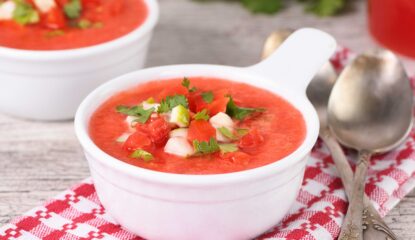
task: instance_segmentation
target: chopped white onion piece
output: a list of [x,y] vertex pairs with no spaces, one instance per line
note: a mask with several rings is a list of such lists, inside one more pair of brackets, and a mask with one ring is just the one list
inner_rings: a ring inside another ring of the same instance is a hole
[[193,154],[194,150],[193,146],[189,143],[187,139],[183,137],[173,137],[168,140],[164,148],[165,152],[170,154],[182,157],[187,157]]
[[12,0],[8,0],[8,1],[1,3],[0,4],[0,20],[11,20],[13,17],[13,13],[16,7],[16,5]]
[[55,0],[34,0],[34,2],[36,6],[42,13],[46,13],[53,8],[57,6]]
[[177,128],[179,129],[175,129],[170,132],[170,137],[180,137],[187,138],[188,132],[188,128]]
[[212,117],[211,117],[209,121],[214,128],[216,128],[216,137],[219,142],[231,142],[231,139],[228,138],[223,135],[218,129],[218,128],[225,127],[232,131],[234,130],[234,123],[231,117],[226,114],[227,113],[220,112],[218,113]]
[[123,134],[115,140],[117,141],[115,142],[123,143],[127,140],[130,135],[130,133],[125,133]]

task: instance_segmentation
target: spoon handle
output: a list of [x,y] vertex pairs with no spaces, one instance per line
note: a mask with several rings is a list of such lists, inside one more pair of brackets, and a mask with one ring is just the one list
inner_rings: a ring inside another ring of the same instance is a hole
[[[395,240],[399,239],[396,236],[383,220],[366,195],[364,195],[363,226],[364,231],[363,234],[363,238],[366,240]],[[351,199],[352,188],[353,172],[345,156],[341,147],[337,140],[333,137],[328,129],[320,131],[320,136],[325,143],[332,155],[333,160],[336,166],[336,168],[339,174],[346,191],[347,196]]]

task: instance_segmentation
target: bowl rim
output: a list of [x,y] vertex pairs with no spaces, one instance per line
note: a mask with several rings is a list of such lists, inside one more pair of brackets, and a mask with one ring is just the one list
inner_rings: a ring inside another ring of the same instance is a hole
[[0,45],[0,56],[7,57],[13,59],[27,59],[39,61],[48,60],[53,60],[71,58],[77,58],[77,57],[93,55],[108,51],[133,42],[137,39],[142,38],[152,31],[159,19],[159,6],[157,0],[143,0],[147,7],[148,15],[143,23],[130,32],[119,37],[105,42],[89,46],[79,48],[75,48],[56,50],[36,50],[12,48],[3,46]]
[[[147,182],[162,184],[186,186],[188,187],[213,186],[222,186],[225,184],[230,184],[242,182],[249,182],[255,179],[264,179],[298,164],[310,153],[318,137],[319,131],[319,123],[316,111],[304,94],[301,107],[296,107],[302,114],[307,125],[306,135],[302,143],[296,150],[285,157],[275,162],[255,168],[236,172],[216,174],[207,174],[203,175],[168,173],[142,168],[126,163],[111,156],[99,148],[91,139],[88,132],[88,126],[90,117],[87,117],[89,110],[95,111],[103,102],[100,102],[97,107],[93,107],[95,98],[104,94],[109,94],[106,99],[118,92],[129,89],[116,86],[122,83],[129,85],[133,85],[133,81],[129,79],[135,76],[171,71],[175,69],[188,68],[210,69],[212,73],[219,70],[225,70],[231,72],[239,72],[239,74],[246,74],[260,78],[265,79],[268,78],[254,72],[248,68],[233,67],[229,66],[205,64],[182,64],[180,65],[174,65],[154,67],[131,72],[111,80],[103,84],[97,88],[86,97],[80,105],[75,115],[74,126],[76,135],[89,162],[88,154],[92,156],[94,161],[97,161],[110,168],[115,169],[134,178],[139,178]],[[153,81],[167,79],[159,76],[143,82]],[[292,100],[282,97],[292,104]],[[260,87],[253,83],[249,85],[256,87]],[[202,76],[209,77],[209,73]],[[141,84],[136,81],[136,85]]]

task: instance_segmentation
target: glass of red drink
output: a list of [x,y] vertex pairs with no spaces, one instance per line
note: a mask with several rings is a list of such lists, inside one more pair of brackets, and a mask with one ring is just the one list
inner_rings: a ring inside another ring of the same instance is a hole
[[392,50],[400,54],[413,58],[415,58],[415,0],[368,0],[369,22],[369,27],[372,35],[379,43]]

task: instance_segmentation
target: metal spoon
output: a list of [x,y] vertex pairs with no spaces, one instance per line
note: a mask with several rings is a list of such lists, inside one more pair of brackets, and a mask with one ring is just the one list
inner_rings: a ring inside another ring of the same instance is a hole
[[394,54],[385,50],[373,50],[360,55],[343,71],[332,90],[328,106],[328,119],[330,127],[333,133],[341,143],[359,151],[359,158],[354,175],[352,197],[349,201],[348,211],[340,235],[339,240],[353,239],[359,240],[363,239],[362,219],[364,210],[363,203],[365,180],[370,158],[373,153],[385,152],[397,147],[408,135],[412,126],[412,118],[413,96],[408,78],[400,62]]
[[[307,95],[313,105],[317,110],[320,122],[320,136],[327,146],[332,155],[333,160],[339,173],[341,179],[346,191],[348,197],[351,198],[353,174],[353,172],[339,144],[330,131],[328,126],[327,113],[327,107],[330,94],[338,76],[330,63],[327,63],[318,73],[311,82],[307,89]],[[392,240],[397,239],[397,238],[382,219],[366,195],[365,194],[364,198],[365,216],[366,214],[365,225],[364,239],[371,240],[386,239],[388,238]],[[266,58],[268,56],[289,36],[292,31],[290,30],[281,30],[273,33],[267,38],[262,54],[262,58]]]

